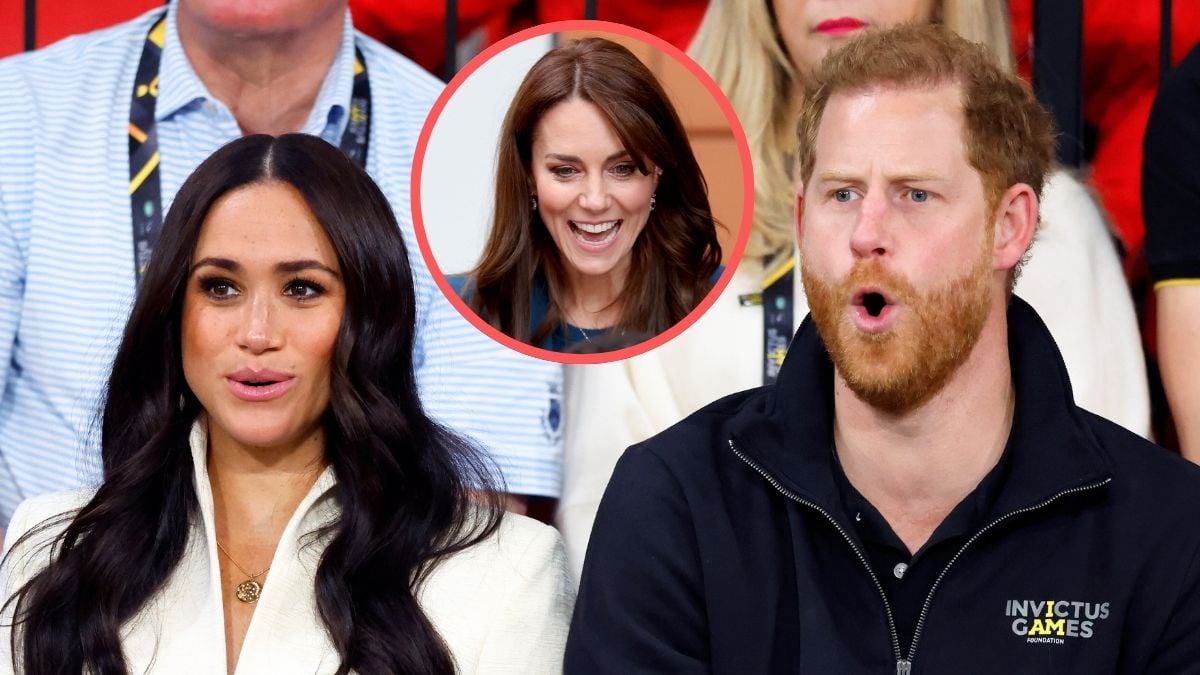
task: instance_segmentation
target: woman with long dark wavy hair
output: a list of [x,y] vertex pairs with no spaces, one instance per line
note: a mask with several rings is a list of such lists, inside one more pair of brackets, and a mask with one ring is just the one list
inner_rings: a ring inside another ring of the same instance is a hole
[[215,153],[184,183],[163,226],[113,365],[102,415],[103,482],[98,489],[30,498],[14,514],[3,569],[5,652],[0,667],[24,673],[261,672],[351,673],[558,672],[571,601],[558,536],[552,529],[478,501],[497,487],[476,449],[426,417],[418,400],[412,361],[415,299],[405,248],[386,199],[370,179],[337,149],[312,136],[246,136]]
[[602,337],[620,343],[622,335],[656,335],[680,321],[705,297],[719,274],[721,254],[704,179],[678,115],[652,72],[626,48],[603,38],[585,38],[556,47],[540,59],[526,75],[509,108],[501,130],[492,225],[481,260],[473,271],[450,280],[474,312],[500,331],[520,341],[558,352]]

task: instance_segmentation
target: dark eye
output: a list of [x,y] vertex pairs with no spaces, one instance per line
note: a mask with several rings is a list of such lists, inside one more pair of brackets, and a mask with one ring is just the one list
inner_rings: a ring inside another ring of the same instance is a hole
[[621,178],[632,176],[637,170],[635,165],[627,163],[623,163],[615,166],[612,169],[613,174]]
[[284,295],[299,299],[312,299],[320,296],[325,293],[325,288],[320,284],[314,281],[305,279],[294,279],[287,284],[284,290]]
[[577,172],[575,168],[571,166],[559,166],[549,169],[557,178],[569,178],[575,175]]
[[849,202],[853,198],[853,194],[850,190],[846,189],[843,189],[835,191],[834,196],[835,200],[839,202]]
[[910,193],[910,197],[913,202],[919,203],[923,203],[929,200],[929,193],[925,191],[921,190],[912,190]]
[[215,299],[227,299],[236,296],[238,293],[237,289],[231,281],[221,278],[205,278],[200,280],[200,287],[203,293]]

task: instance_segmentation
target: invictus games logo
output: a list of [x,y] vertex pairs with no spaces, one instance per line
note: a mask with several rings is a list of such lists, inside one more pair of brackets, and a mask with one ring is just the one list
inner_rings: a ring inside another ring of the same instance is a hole
[[1013,618],[1011,626],[1014,635],[1026,637],[1027,643],[1065,644],[1065,638],[1090,639],[1094,634],[1097,622],[1107,619],[1109,615],[1109,603],[1080,602],[1060,600],[1009,600],[1006,604],[1006,616]]

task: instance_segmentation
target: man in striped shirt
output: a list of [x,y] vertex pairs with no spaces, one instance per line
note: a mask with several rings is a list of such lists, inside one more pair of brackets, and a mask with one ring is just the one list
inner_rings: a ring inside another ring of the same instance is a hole
[[[410,205],[410,172],[419,130],[442,85],[407,59],[353,30],[345,0],[298,0],[262,8],[233,0],[180,0],[128,22],[0,62],[0,308],[0,527],[6,524],[18,502],[32,495],[94,482],[99,472],[96,412],[104,396],[103,387],[136,287],[136,270],[153,240],[133,221],[160,218],[184,179],[211,152],[242,134],[302,131],[365,154],[366,168],[391,201],[411,254],[418,296],[417,364],[423,402],[436,418],[488,447],[513,495],[557,497],[560,469],[560,367],[511,352],[474,330],[443,297],[416,251]],[[359,109],[358,76],[365,69],[369,82],[366,111]],[[135,125],[131,115],[148,100],[148,114]],[[143,198],[148,185],[158,185],[160,194]],[[158,60],[156,69],[147,66],[148,53]],[[139,159],[136,150],[155,150]]]

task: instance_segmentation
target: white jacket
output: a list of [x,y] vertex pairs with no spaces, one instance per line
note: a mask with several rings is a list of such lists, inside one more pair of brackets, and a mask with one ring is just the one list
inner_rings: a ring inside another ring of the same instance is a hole
[[[522,516],[504,515],[499,530],[483,542],[441,562],[419,589],[419,603],[448,647],[461,673],[559,674],[575,591],[567,573],[561,539],[554,529]],[[163,589],[151,598],[140,613],[121,627],[121,639],[130,673],[226,673],[226,659],[222,602],[235,600],[222,594],[214,535],[212,493],[206,469],[206,443],[202,426],[197,424],[191,436],[197,494],[203,519],[196,523],[182,559]],[[304,534],[338,516],[333,469],[327,468],[298,506],[281,537],[240,653],[235,674],[333,673],[340,661],[315,607],[314,575],[325,545],[299,546]],[[16,511],[5,538],[6,552],[26,532],[48,518],[80,509],[95,491],[59,492],[26,500]],[[48,563],[49,544],[66,524],[38,532],[5,558],[0,578],[5,600],[29,577]],[[0,673],[13,673],[10,639],[11,607],[0,620]]]
[[[564,481],[556,521],[565,538],[573,576],[577,581],[598,504],[617,460],[625,448],[658,433],[701,407],[729,394],[763,384],[763,320],[761,307],[740,307],[738,295],[761,292],[762,267],[759,261],[743,261],[727,288],[705,315],[674,340],[641,356],[609,364],[568,366],[565,373]],[[1149,397],[1144,357],[1132,300],[1105,218],[1083,184],[1060,170],[1047,181],[1040,206],[1041,225],[1014,292],[1037,309],[1063,353],[1077,404],[1146,437],[1150,431]],[[798,274],[795,280],[794,321],[797,327],[809,310]]]

